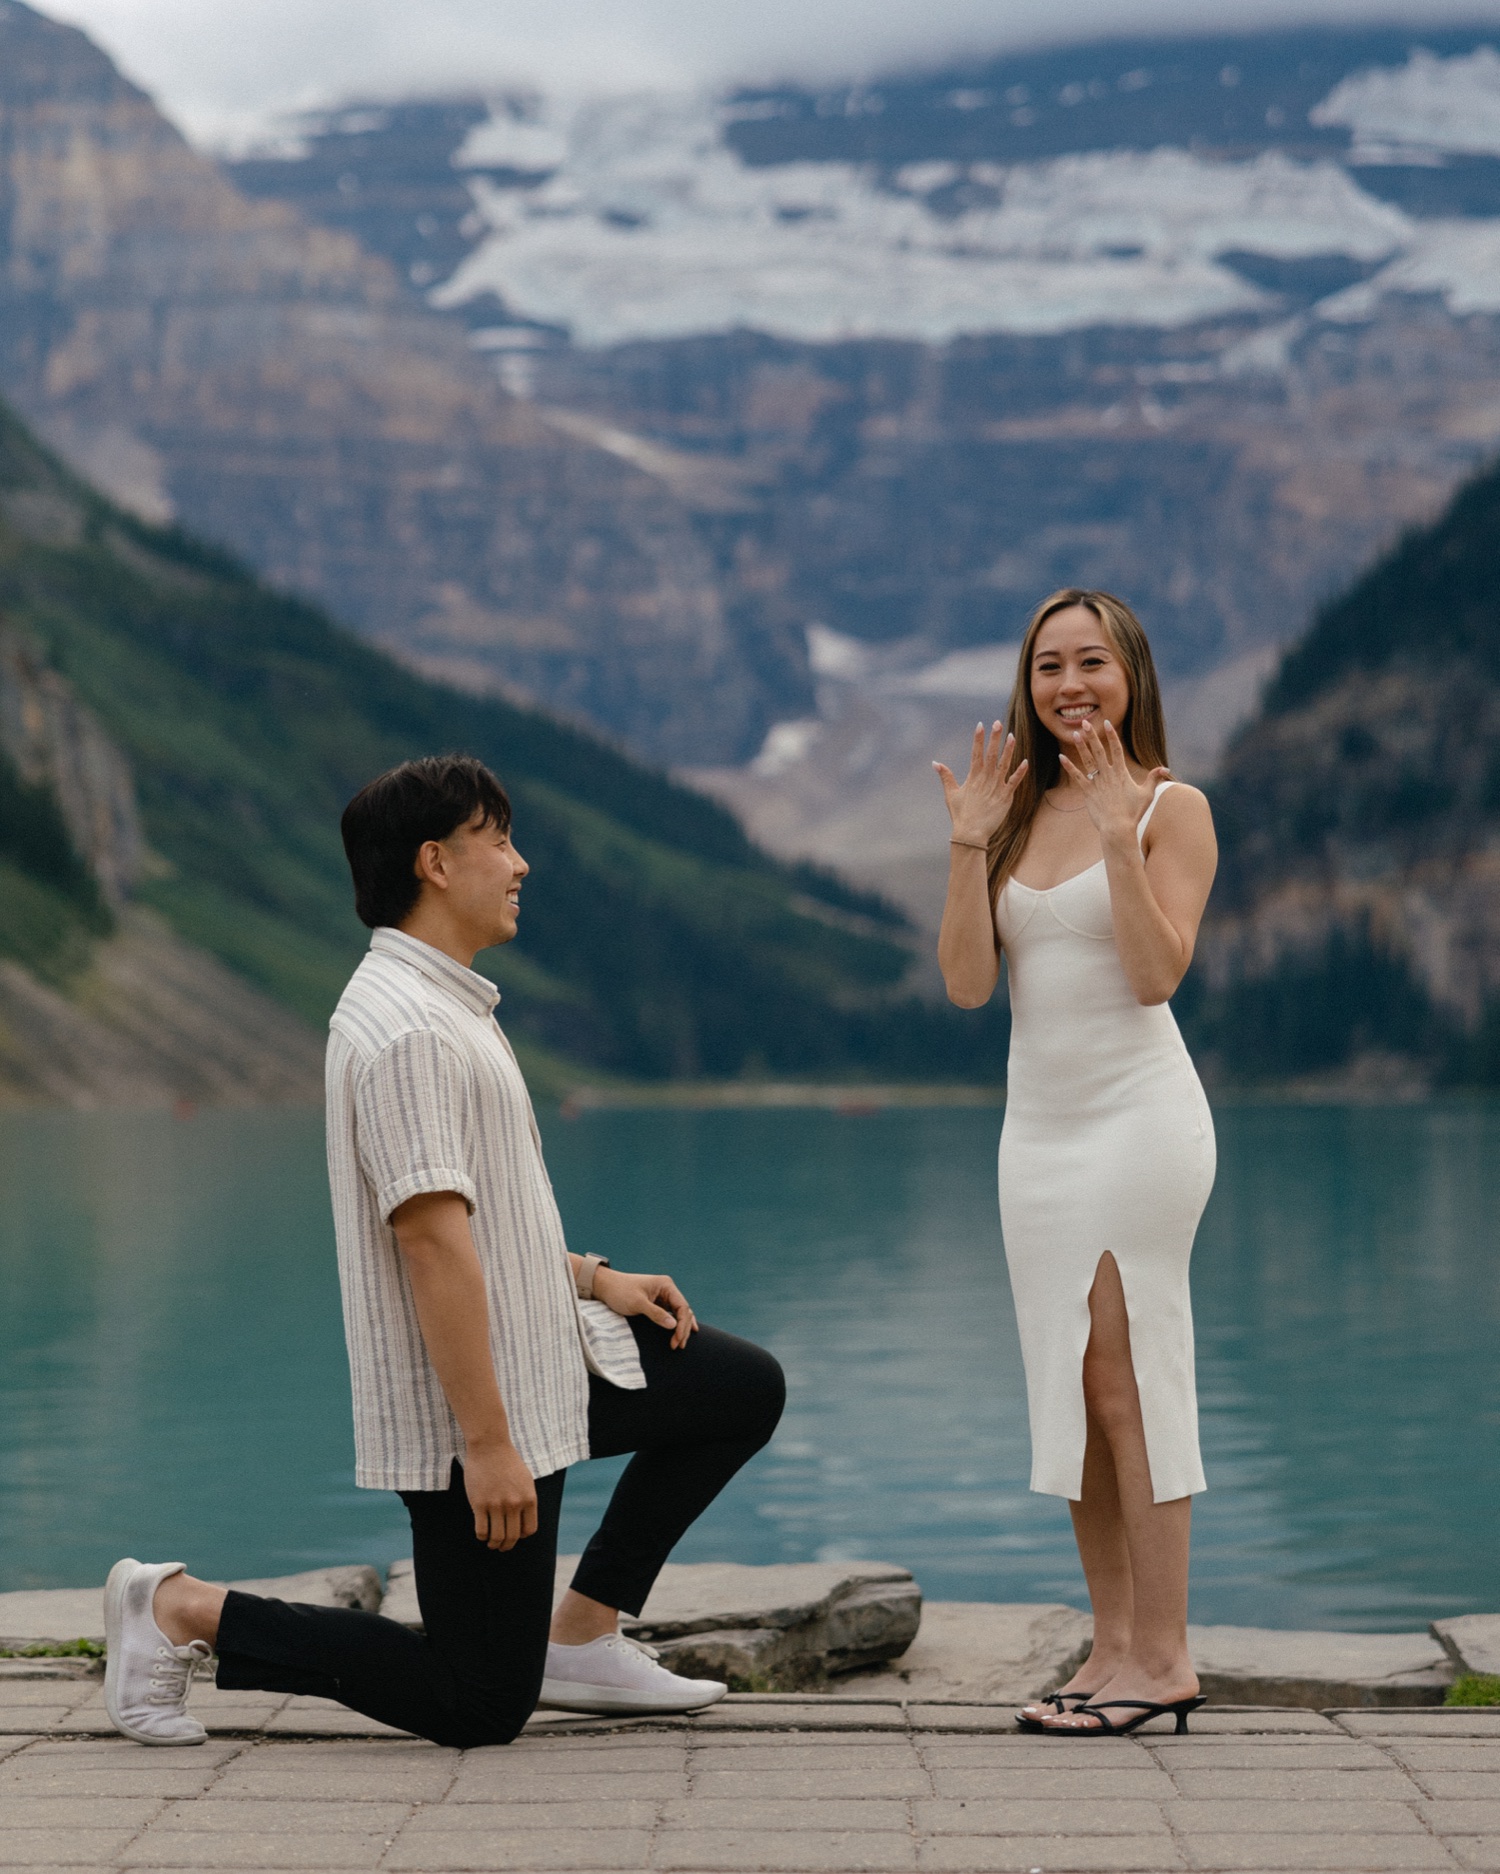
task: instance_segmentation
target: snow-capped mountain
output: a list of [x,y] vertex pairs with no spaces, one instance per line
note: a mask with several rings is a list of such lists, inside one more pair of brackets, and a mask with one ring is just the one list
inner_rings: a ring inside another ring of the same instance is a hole
[[[1134,599],[1152,631],[1199,769],[1253,697],[1275,653],[1326,596],[1500,447],[1500,54],[1484,33],[1350,30],[1084,45],[838,90],[566,99],[509,95],[370,106],[303,123],[297,153],[233,165],[242,187],[292,200],[391,256],[433,309],[458,321],[543,422],[627,461],[683,504],[719,578],[727,631],[760,686],[760,725],[729,744],[713,784],[780,848],[835,858],[891,887],[892,795],[925,737],[950,757],[961,726],[1004,702],[996,673],[1037,597],[1063,583],[1104,584]],[[504,631],[482,646],[467,624],[448,645],[429,622],[419,651],[429,667],[507,669]],[[829,644],[868,647],[843,675],[826,667]],[[672,697],[650,751],[673,759]],[[867,803],[865,838],[830,803]]]
[[451,162],[468,181],[482,233],[470,253],[430,295],[435,306],[458,309],[490,295],[521,318],[560,328],[574,343],[597,347],[748,329],[811,344],[883,337],[941,344],[970,333],[1053,333],[1109,325],[1165,327],[1266,310],[1274,302],[1225,256],[1290,261],[1336,256],[1379,269],[1358,304],[1387,291],[1438,291],[1454,311],[1500,309],[1500,268],[1477,227],[1459,241],[1445,225],[1412,215],[1363,186],[1372,168],[1439,167],[1445,154],[1500,155],[1500,54],[1483,47],[1445,59],[1417,49],[1400,69],[1354,74],[1311,108],[1308,123],[1348,131],[1351,148],[1309,160],[1273,148],[1237,159],[1180,148],[1086,152],[1033,162],[922,160],[891,167],[837,160],[753,166],[725,139],[736,109],[705,97],[648,96],[579,102],[502,100],[467,135]]

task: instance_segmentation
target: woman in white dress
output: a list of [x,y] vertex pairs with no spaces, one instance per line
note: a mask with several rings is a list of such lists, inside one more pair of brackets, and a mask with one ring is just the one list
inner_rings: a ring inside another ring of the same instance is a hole
[[1166,1712],[1185,1730],[1187,1711],[1201,1702],[1186,1635],[1191,1496],[1205,1487],[1199,1455],[1188,1266],[1194,1235],[1214,1177],[1214,1137],[1208,1105],[1167,1003],[1187,970],[1217,863],[1207,799],[1169,776],[1159,689],[1144,631],[1126,604],[1104,593],[1067,588],[1043,602],[1027,628],[1005,734],[977,729],[966,779],[937,763],[952,821],[950,877],[938,953],[950,1000],[966,1008],[987,1002],[1006,956],[1013,1023],[999,1170],[1001,1219],[1026,1371],[1033,1449],[1032,1489],[1068,1498],[1094,1613],[1093,1650],[1066,1687],[1018,1714],[1023,1728],[1088,1735],[1116,1734]]

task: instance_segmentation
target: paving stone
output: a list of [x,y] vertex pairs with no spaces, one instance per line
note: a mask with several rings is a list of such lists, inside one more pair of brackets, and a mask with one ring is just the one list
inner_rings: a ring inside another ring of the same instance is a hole
[[1156,1760],[1173,1772],[1185,1769],[1252,1769],[1313,1768],[1324,1770],[1388,1769],[1391,1759],[1374,1744],[1355,1740],[1230,1739],[1175,1742],[1170,1751],[1162,1751]]
[[1445,1843],[1460,1867],[1475,1870],[1500,1870],[1500,1840],[1489,1837],[1476,1839],[1452,1838]]
[[[1339,1735],[1339,1729],[1327,1713],[1301,1709],[1283,1710],[1252,1708],[1239,1709],[1210,1706],[1190,1714],[1190,1732],[1178,1743],[1185,1743],[1190,1738],[1219,1735],[1267,1735],[1278,1734]],[[1152,1733],[1153,1740],[1159,1738],[1159,1733]]]
[[99,1829],[141,1828],[162,1809],[162,1799],[150,1796],[140,1797],[79,1798],[71,1796],[29,1796],[7,1793],[0,1797],[0,1835],[16,1829],[74,1826]]
[[0,1866],[23,1864],[42,1866],[76,1865],[94,1867],[107,1865],[119,1859],[135,1832],[132,1828],[114,1829],[76,1828],[65,1825],[46,1828],[14,1828],[0,1833]]
[[0,1737],[0,1761],[18,1752],[24,1750],[35,1741],[35,1735],[15,1734]]
[[267,1716],[263,1725],[266,1736],[321,1737],[407,1737],[411,1735],[372,1719],[339,1707],[324,1709],[297,1709],[290,1706],[284,1710]]
[[1385,1753],[1414,1768],[1461,1768],[1479,1771],[1487,1769],[1500,1774],[1500,1739],[1490,1740],[1460,1738],[1439,1740],[1402,1738],[1388,1742],[1384,1747]]
[[1492,1834],[1500,1839],[1500,1788],[1490,1800],[1438,1800],[1417,1805],[1417,1812],[1434,1833]]
[[[813,1798],[825,1796],[874,1797],[926,1796],[932,1792],[927,1776],[914,1761],[902,1772],[891,1768],[830,1770],[790,1770],[775,1776],[775,1790],[779,1796]],[[769,1775],[764,1771],[706,1771],[694,1779],[693,1794],[707,1798],[736,1799],[765,1793]]]
[[211,1796],[174,1804],[154,1822],[154,1831],[198,1831],[253,1834],[292,1832],[325,1833],[382,1831],[394,1835],[408,1820],[411,1805],[390,1801],[288,1801],[269,1803],[263,1801],[222,1799],[217,1788]]
[[1113,1798],[1076,1798],[1070,1795],[1064,1800],[1046,1800],[1033,1797],[966,1801],[951,1799],[917,1801],[913,1808],[918,1829],[923,1835],[947,1833],[997,1835],[1004,1833],[1088,1835],[1117,1834],[1138,1837],[1167,1832],[1160,1805],[1146,1801]]
[[830,1741],[800,1745],[791,1742],[775,1746],[749,1744],[734,1748],[694,1748],[687,1762],[695,1775],[718,1770],[764,1770],[777,1775],[793,1769],[884,1769],[903,1770],[918,1760],[909,1743],[881,1740],[862,1747],[857,1740]]
[[1419,1736],[1453,1738],[1500,1739],[1500,1710],[1480,1708],[1454,1708],[1415,1712],[1367,1711],[1339,1711],[1326,1714],[1352,1735],[1394,1739]]
[[56,1703],[52,1704],[19,1707],[14,1710],[0,1709],[0,1733],[22,1734],[58,1728],[68,1717],[73,1708],[71,1704]]
[[199,1793],[213,1782],[218,1771],[210,1764],[195,1772],[169,1764],[154,1764],[126,1769],[40,1765],[24,1767],[7,1765],[0,1769],[0,1798],[16,1795],[55,1795],[81,1798],[134,1797],[187,1798]]
[[453,1772],[443,1767],[426,1774],[410,1769],[382,1774],[361,1769],[337,1770],[298,1769],[245,1772],[237,1765],[226,1771],[212,1786],[213,1797],[227,1802],[266,1803],[330,1801],[388,1801],[408,1805],[441,1801],[452,1784]]
[[730,1706],[728,1699],[689,1720],[689,1730],[694,1734],[719,1730],[840,1731],[863,1733],[886,1731],[906,1732],[907,1718],[899,1705],[860,1705],[822,1698],[816,1705],[795,1707],[773,1704]]
[[29,1764],[65,1764],[77,1767],[113,1768],[167,1766],[198,1771],[218,1767],[240,1756],[248,1747],[243,1741],[210,1739],[196,1746],[165,1750],[144,1746],[113,1733],[97,1739],[68,1739],[40,1738],[20,1757],[10,1759],[3,1769],[8,1772]]
[[1225,1799],[1213,1800],[1184,1799],[1168,1805],[1164,1811],[1173,1829],[1183,1834],[1252,1834],[1293,1832],[1315,1834],[1347,1832],[1409,1834],[1422,1832],[1422,1825],[1411,1807],[1397,1802],[1299,1800],[1288,1802]]
[[986,1709],[981,1707],[963,1706],[923,1705],[908,1707],[908,1722],[911,1730],[933,1734],[976,1734],[1006,1736],[1020,1735],[1014,1719],[1014,1707],[1028,1699],[1018,1699],[1001,1707]]
[[542,1874],[542,1870],[566,1870],[568,1874],[581,1870],[632,1870],[649,1868],[650,1834],[644,1831],[559,1831],[537,1835],[512,1825],[501,1831],[470,1830],[447,1833],[405,1833],[387,1852],[380,1866],[394,1870],[416,1870],[423,1874],[442,1874],[446,1870],[518,1870],[525,1874]]
[[665,1832],[658,1840],[652,1864],[664,1870],[752,1870],[841,1871],[903,1869],[916,1867],[916,1845],[907,1832],[802,1832],[794,1835],[758,1832],[685,1830]]
[[1416,1800],[1424,1793],[1404,1774],[1393,1766],[1383,1770],[1331,1770],[1309,1769],[1253,1770],[1208,1770],[1188,1768],[1171,1772],[1183,1797],[1283,1801],[1314,1799],[1337,1801]]
[[[51,1706],[59,1704],[75,1707],[97,1697],[96,1682],[93,1678],[81,1678],[71,1673],[34,1679],[19,1679],[6,1682],[0,1692],[0,1708],[6,1711],[21,1710],[34,1706]],[[52,1662],[35,1662],[40,1666]],[[6,1661],[5,1664],[22,1663]]]
[[823,1799],[780,1798],[774,1781],[769,1781],[762,1797],[727,1800],[692,1798],[675,1800],[663,1807],[662,1823],[675,1828],[695,1828],[715,1832],[738,1832],[804,1830],[819,1832],[851,1830],[902,1831],[909,1828],[907,1801],[877,1798]]
[[924,1870],[982,1870],[984,1874],[1037,1874],[1037,1869],[1077,1871],[1082,1874],[1095,1870],[1110,1874],[1115,1870],[1150,1870],[1152,1874],[1165,1874],[1184,1865],[1172,1843],[1157,1834],[1139,1838],[1055,1836],[937,1837],[921,1843],[918,1864]]
[[645,1798],[599,1799],[580,1794],[577,1798],[528,1803],[523,1817],[518,1818],[514,1802],[446,1802],[427,1806],[411,1819],[407,1832],[422,1833],[485,1829],[501,1832],[521,1826],[528,1831],[604,1829],[648,1830],[655,1826],[662,1802]]
[[1121,1769],[1048,1767],[1005,1769],[936,1768],[931,1772],[934,1790],[940,1798],[967,1800],[1038,1797],[1129,1800],[1172,1800],[1179,1794],[1175,1784],[1162,1772],[1146,1763]]
[[541,1756],[560,1762],[625,1761],[643,1765],[669,1761],[679,1763],[685,1760],[689,1747],[688,1739],[680,1734],[655,1736],[627,1733],[616,1735],[609,1734],[543,1741],[523,1736],[508,1746],[483,1746],[465,1754],[465,1762],[511,1760]]
[[585,1778],[566,1772],[540,1774],[518,1770],[509,1776],[473,1775],[466,1768],[447,1798],[447,1804],[558,1802],[580,1795],[596,1801],[665,1800],[687,1795],[688,1778],[683,1771],[592,1773]]
[[[1012,1767],[1033,1763],[1055,1768],[1060,1762],[1079,1763],[1084,1757],[1049,1737],[1010,1732],[994,1737],[927,1735],[914,1736],[911,1740],[922,1760],[930,1764],[962,1765],[987,1763]],[[1139,1743],[1126,1741],[1111,1746],[1107,1754],[1112,1763],[1128,1762],[1151,1766],[1152,1758]]]
[[343,1739],[267,1740],[235,1747],[246,1762],[275,1761],[282,1764],[300,1761],[323,1763],[365,1763],[387,1767],[399,1764],[427,1764],[442,1761],[454,1767],[466,1753],[401,1734],[389,1738],[373,1739],[351,1738]]
[[1190,1868],[1216,1871],[1320,1869],[1358,1870],[1360,1874],[1384,1874],[1388,1870],[1451,1868],[1455,1864],[1442,1843],[1425,1835],[1360,1834],[1336,1835],[1263,1834],[1247,1835],[1196,1836],[1183,1839],[1180,1846]]
[[1435,1798],[1447,1799],[1500,1800],[1500,1776],[1493,1772],[1456,1770],[1434,1770],[1425,1768],[1411,1772],[1426,1794]]
[[291,1834],[270,1832],[219,1834],[209,1832],[161,1831],[152,1828],[137,1838],[117,1859],[122,1866],[208,1870],[229,1869],[269,1870],[375,1869],[388,1850],[389,1838],[385,1833],[311,1833]]

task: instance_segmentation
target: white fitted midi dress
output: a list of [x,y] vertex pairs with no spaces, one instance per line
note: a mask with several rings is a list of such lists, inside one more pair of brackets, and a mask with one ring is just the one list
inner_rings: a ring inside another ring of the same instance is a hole
[[[998,1156],[1001,1221],[1025,1367],[1033,1451],[1032,1490],[1076,1500],[1081,1497],[1086,1425],[1081,1366],[1090,1331],[1088,1297],[1102,1254],[1113,1254],[1121,1274],[1155,1502],[1169,1501],[1205,1489],[1198,1438],[1189,1265],[1194,1236],[1215,1176],[1215,1141],[1208,1103],[1168,1005],[1142,1006],[1132,993],[1114,943],[1108,883],[1103,860],[1045,892],[1008,879],[996,908],[996,925],[1008,966],[1012,1022],[1006,1107]],[[1166,786],[1163,782],[1139,824],[1141,837]]]

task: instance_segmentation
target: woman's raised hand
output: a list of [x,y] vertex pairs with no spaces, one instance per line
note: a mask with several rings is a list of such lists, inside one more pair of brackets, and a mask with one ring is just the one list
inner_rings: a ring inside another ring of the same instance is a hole
[[1135,779],[1119,735],[1106,719],[1099,731],[1087,720],[1074,735],[1074,758],[1060,751],[1061,764],[1081,791],[1089,817],[1104,840],[1111,835],[1134,838],[1137,824],[1149,805],[1159,781],[1170,778],[1167,768],[1153,769],[1142,782]]
[[952,824],[952,838],[960,843],[987,846],[1008,815],[1016,786],[1029,765],[1024,759],[1012,767],[1015,757],[1015,737],[1002,734],[1002,724],[996,721],[987,740],[982,722],[975,728],[968,774],[961,785],[946,764],[933,762],[943,788]]

